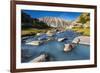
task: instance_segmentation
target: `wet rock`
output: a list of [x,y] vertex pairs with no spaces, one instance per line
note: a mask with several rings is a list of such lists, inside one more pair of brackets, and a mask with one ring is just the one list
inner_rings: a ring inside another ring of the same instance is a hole
[[70,44],[64,44],[65,48],[64,46],[64,52],[67,52],[71,50]]
[[72,50],[73,49],[79,44],[80,40],[81,39],[75,39],[77,40],[73,40],[71,44],[64,44],[65,48],[64,46],[64,52],[67,52]]

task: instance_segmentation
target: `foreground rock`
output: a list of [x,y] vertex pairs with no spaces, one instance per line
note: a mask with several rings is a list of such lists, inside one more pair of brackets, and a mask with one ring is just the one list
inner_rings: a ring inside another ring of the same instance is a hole
[[41,55],[30,61],[31,62],[45,62],[46,60],[47,54],[41,54]]
[[77,38],[76,40],[73,40],[71,44],[64,44],[65,48],[64,46],[64,52],[66,52],[70,51],[78,45],[80,41],[81,40]]
[[64,44],[65,48],[64,46],[64,52],[69,52],[70,51],[78,45],[74,43],[70,43],[72,44]]

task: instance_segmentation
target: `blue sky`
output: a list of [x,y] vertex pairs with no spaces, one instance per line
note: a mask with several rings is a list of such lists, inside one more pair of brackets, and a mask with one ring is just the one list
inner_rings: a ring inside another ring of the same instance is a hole
[[61,18],[65,20],[71,20],[69,21],[74,20],[79,16],[80,16],[81,13],[79,12],[64,12],[50,11],[44,11],[30,10],[22,10],[22,12],[26,13],[32,17],[33,18],[39,18],[48,16],[53,17],[57,17]]

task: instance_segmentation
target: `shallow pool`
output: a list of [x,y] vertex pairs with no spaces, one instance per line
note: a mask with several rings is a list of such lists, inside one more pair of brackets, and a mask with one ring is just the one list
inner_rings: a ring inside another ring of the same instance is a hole
[[22,57],[22,62],[28,62],[33,59],[40,55],[40,54],[47,53],[52,60],[53,61],[60,61],[75,60],[85,60],[90,59],[90,46],[88,45],[84,45],[80,44],[76,46],[73,50],[69,52],[65,52],[63,51],[64,45],[64,43],[56,41],[51,41],[47,43],[39,46],[35,46],[22,44],[22,48],[25,48],[23,50],[24,56],[29,56],[27,57]]

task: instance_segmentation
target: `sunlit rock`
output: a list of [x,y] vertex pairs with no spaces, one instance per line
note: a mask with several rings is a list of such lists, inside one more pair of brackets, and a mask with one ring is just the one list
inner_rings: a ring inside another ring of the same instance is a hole
[[58,38],[58,41],[60,42],[65,39],[63,38]]
[[74,43],[78,44],[80,41],[80,39],[78,38],[76,38],[71,42]]
[[36,35],[38,36],[42,34],[43,33],[37,33]]
[[67,38],[58,38],[57,41],[61,42],[65,40],[67,40]]
[[49,31],[48,30],[46,34],[49,36],[52,36],[53,34],[53,32]]
[[34,41],[30,42],[26,43],[26,44],[31,45],[39,45],[43,43],[42,41]]

